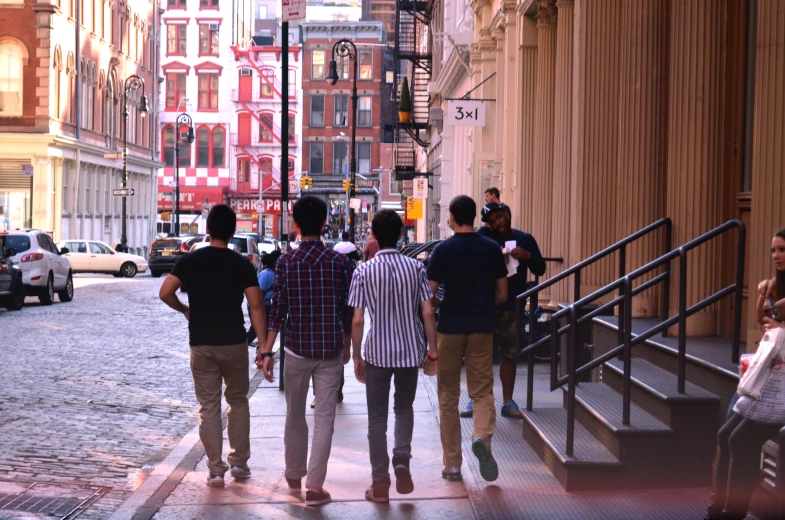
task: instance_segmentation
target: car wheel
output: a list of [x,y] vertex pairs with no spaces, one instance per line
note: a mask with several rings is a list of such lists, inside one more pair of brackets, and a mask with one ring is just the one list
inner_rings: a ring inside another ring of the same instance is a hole
[[25,290],[22,281],[21,276],[16,282],[14,290],[12,294],[9,298],[7,308],[12,311],[20,310],[24,306],[25,296]]
[[50,273],[47,279],[47,284],[43,292],[39,296],[39,300],[42,305],[50,305],[53,303],[55,294],[54,287],[53,275]]
[[125,262],[121,267],[120,271],[121,275],[127,278],[132,278],[136,275],[138,270],[135,264],[131,262]]
[[157,278],[161,277],[162,273],[163,272],[152,270],[150,272],[152,277]]
[[69,272],[67,279],[66,286],[64,289],[58,292],[58,297],[61,302],[69,302],[73,300],[74,293],[74,289],[72,277],[72,274]]

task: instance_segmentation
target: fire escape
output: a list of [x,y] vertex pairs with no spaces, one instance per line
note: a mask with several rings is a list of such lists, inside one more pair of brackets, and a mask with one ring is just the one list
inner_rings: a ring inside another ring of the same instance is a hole
[[397,121],[395,131],[395,180],[409,180],[419,175],[426,175],[426,172],[417,172],[417,147],[427,147],[429,142],[421,135],[428,129],[429,111],[429,102],[428,85],[431,80],[432,68],[432,54],[428,41],[428,31],[434,4],[434,0],[397,0],[395,53],[396,69],[402,76],[396,75],[395,95],[396,106],[400,99],[402,79],[404,75],[408,80],[412,105],[411,122]]
[[[261,57],[264,52],[272,52],[269,46],[257,46],[252,43],[245,46],[238,45],[232,46],[235,58],[241,65],[238,88],[232,90],[232,99],[238,114],[238,123],[241,114],[249,114],[258,129],[258,134],[252,131],[241,133],[239,122],[236,131],[231,135],[231,141],[235,154],[235,158],[249,158],[260,174],[258,178],[263,192],[276,194],[280,192],[281,172],[272,161],[265,161],[260,157],[266,153],[272,157],[280,156],[281,151],[282,133],[280,125],[275,121],[275,114],[279,113],[283,92],[282,84],[273,71],[281,66],[276,63],[275,67],[266,65]],[[289,85],[288,104],[295,107],[298,102],[297,92],[293,85]],[[295,132],[290,132],[288,138],[290,151],[298,146]],[[254,185],[256,175],[251,175],[251,190],[259,190],[259,185]],[[289,176],[294,177],[295,172],[290,171]]]

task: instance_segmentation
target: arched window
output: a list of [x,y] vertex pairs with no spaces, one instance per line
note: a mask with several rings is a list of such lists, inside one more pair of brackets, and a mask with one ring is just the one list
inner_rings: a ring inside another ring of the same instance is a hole
[[273,142],[273,135],[272,131],[273,127],[273,113],[266,112],[259,115],[261,121],[259,133],[259,142]]
[[296,119],[296,114],[289,112],[288,115],[288,139],[289,143],[296,143],[296,127],[295,123]]
[[275,79],[275,72],[273,68],[266,67],[261,70],[260,79],[260,97],[267,98],[273,97],[274,93],[273,87]]
[[188,134],[189,128],[187,125],[182,125],[179,129],[178,135],[176,137],[179,141],[179,166],[185,168],[191,167],[191,143],[187,142],[189,140],[182,138]]
[[162,140],[163,146],[163,161],[165,164],[165,166],[174,166],[174,129],[172,125],[164,127],[163,132],[163,136]]
[[197,167],[210,167],[210,130],[206,127],[200,127],[197,132],[196,140],[197,154]]
[[61,116],[60,112],[61,102],[60,95],[61,97],[61,80],[62,68],[61,51],[59,46],[56,46],[54,55],[53,66],[53,78],[54,82],[53,89],[53,110],[52,117],[57,120],[59,120]]
[[105,112],[106,101],[105,98],[105,74],[103,70],[101,70],[97,86],[97,94],[95,106],[97,114],[96,121],[97,119],[96,130],[105,134],[106,129]]
[[23,65],[25,64],[27,55],[23,47],[15,42],[8,41],[4,42],[0,41],[0,116],[17,116],[22,115],[23,109],[23,100],[22,96],[23,88]]
[[116,137],[117,129],[116,109],[115,108],[117,104],[115,89],[117,80],[116,77],[116,69],[111,70],[106,86],[105,106],[106,128],[106,134],[111,137]]
[[67,121],[72,124],[76,124],[77,123],[75,119],[76,115],[74,104],[76,69],[74,54],[70,51],[67,60],[67,65],[66,72],[68,80],[68,90],[66,99]]
[[213,140],[212,145],[213,157],[212,166],[216,168],[221,168],[225,166],[225,150],[226,142],[225,138],[226,134],[223,127],[216,127],[213,131]]

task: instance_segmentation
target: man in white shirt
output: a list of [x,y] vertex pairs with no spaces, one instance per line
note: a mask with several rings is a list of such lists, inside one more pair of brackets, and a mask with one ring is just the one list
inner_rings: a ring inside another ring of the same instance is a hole
[[336,244],[333,248],[335,252],[346,255],[352,260],[356,262],[360,259],[359,253],[355,244],[349,241],[350,235],[347,231],[342,234],[342,241]]

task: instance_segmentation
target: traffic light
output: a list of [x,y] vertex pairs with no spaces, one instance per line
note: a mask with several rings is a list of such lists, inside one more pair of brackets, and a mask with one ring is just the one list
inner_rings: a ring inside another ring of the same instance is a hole
[[300,178],[300,189],[302,190],[306,189],[307,181],[307,177],[304,176]]
[[162,222],[166,222],[170,220],[171,216],[170,217],[170,212],[162,212],[160,217]]
[[305,177],[305,184],[304,189],[306,190],[310,190],[313,186],[313,179],[310,177]]
[[343,191],[347,191],[347,193],[350,189],[351,184],[351,180],[349,179],[344,179],[343,182]]

